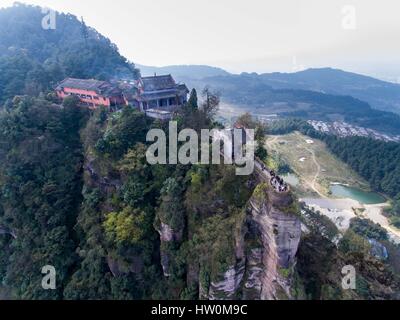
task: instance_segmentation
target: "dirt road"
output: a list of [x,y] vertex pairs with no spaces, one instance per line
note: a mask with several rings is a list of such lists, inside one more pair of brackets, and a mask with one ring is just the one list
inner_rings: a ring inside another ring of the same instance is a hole
[[324,198],[326,198],[326,196],[319,191],[316,186],[317,184],[317,182],[321,172],[321,166],[318,162],[316,158],[314,150],[307,148],[304,149],[311,153],[312,159],[317,169],[314,177],[313,180],[309,181],[306,180],[306,181],[313,190],[319,195]]

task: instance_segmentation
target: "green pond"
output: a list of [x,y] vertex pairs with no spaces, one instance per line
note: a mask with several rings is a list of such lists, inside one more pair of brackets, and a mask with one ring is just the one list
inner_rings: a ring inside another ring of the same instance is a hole
[[367,192],[357,188],[341,185],[332,185],[330,188],[332,195],[339,198],[349,198],[358,201],[363,204],[374,204],[385,203],[386,199],[382,196],[376,193],[372,192]]

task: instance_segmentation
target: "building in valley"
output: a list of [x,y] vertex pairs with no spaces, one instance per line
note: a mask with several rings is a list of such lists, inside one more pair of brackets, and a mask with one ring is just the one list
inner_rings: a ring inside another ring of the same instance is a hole
[[82,105],[94,109],[103,106],[110,108],[111,111],[115,110],[118,106],[126,104],[122,91],[116,86],[108,82],[89,79],[81,79],[67,78],[58,84],[55,90],[59,98],[63,99],[68,96],[75,96],[79,98]]

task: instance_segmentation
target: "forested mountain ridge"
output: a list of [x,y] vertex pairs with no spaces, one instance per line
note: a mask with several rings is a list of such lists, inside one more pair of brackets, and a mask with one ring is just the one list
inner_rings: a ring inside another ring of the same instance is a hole
[[[139,72],[134,65],[119,54],[118,49],[111,41],[80,21],[74,15],[57,13],[56,20],[56,29],[42,29],[42,20],[45,16],[39,7],[18,4],[16,6],[0,10],[0,87],[0,105],[18,94],[36,95],[51,89],[59,81],[67,77],[104,79],[119,78],[136,78]],[[392,113],[372,109],[369,104],[347,95],[358,97],[357,92],[351,85],[353,78],[359,89],[365,82],[368,90],[362,92],[367,93],[381,87],[396,92],[397,85],[389,84],[370,78],[328,69],[314,70],[291,74],[249,74],[233,75],[221,69],[204,66],[173,66],[164,68],[144,67],[144,72],[173,72],[177,74],[177,80],[183,80],[190,86],[200,89],[208,85],[219,91],[226,102],[245,108],[257,114],[278,113],[284,116],[295,116],[304,118],[330,121],[335,120],[342,120],[358,125],[398,135],[400,131],[400,117]],[[389,97],[397,98],[395,93],[388,93]]]
[[276,89],[286,89],[290,88],[295,89],[309,90],[336,95],[350,95],[356,98],[367,102],[375,109],[393,112],[400,113],[400,106],[399,102],[400,96],[400,85],[396,83],[387,82],[367,76],[332,68],[312,68],[303,71],[292,73],[270,73],[260,74],[260,78],[264,83],[269,85]]
[[0,205],[0,226],[9,230],[12,235],[0,235],[1,248],[0,253],[0,283],[15,283],[12,287],[13,295],[23,299],[60,299],[62,295],[62,286],[58,290],[44,291],[34,283],[40,283],[41,274],[36,271],[43,267],[43,260],[52,261],[52,265],[56,267],[61,283],[65,282],[75,259],[75,236],[74,227],[81,200],[83,156],[79,133],[80,126],[84,124],[85,113],[75,108],[58,108],[48,101],[26,97],[13,99],[12,111],[0,111],[1,166],[0,173],[1,188]]
[[[27,54],[34,46],[25,52],[21,47],[18,55],[5,55],[3,61],[9,76],[3,83],[8,99],[0,113],[0,296],[5,286],[8,299],[69,299],[82,300],[105,299],[117,300],[148,299],[395,299],[400,287],[398,276],[385,264],[371,256],[367,239],[352,233],[346,235],[337,247],[314,230],[301,239],[299,205],[292,193],[277,194],[254,176],[237,176],[233,165],[149,165],[145,156],[147,147],[145,136],[150,129],[161,129],[167,132],[167,123],[152,120],[129,106],[111,115],[103,108],[91,113],[79,106],[73,97],[66,98],[61,106],[50,94],[42,94],[55,78],[39,53]],[[124,62],[110,42],[106,41],[97,50],[95,38],[85,51],[86,41],[80,39],[78,44],[83,56],[72,50],[69,58],[53,65],[69,71],[68,75],[81,74],[89,77],[114,76],[114,67],[127,68],[128,75],[136,73]],[[196,95],[175,116],[180,128],[209,129],[217,127],[213,117],[220,98],[208,91],[203,103],[198,105]],[[341,267],[350,263],[359,266],[359,276],[363,285],[355,291],[345,291],[341,286]],[[54,266],[57,273],[56,290],[43,290],[41,268],[46,265]],[[39,8],[16,6],[12,10],[41,12]],[[110,53],[104,55],[104,70],[95,60],[102,51]],[[29,78],[20,70],[23,66],[28,73],[34,69]],[[72,24],[86,28],[71,17]],[[63,55],[58,51],[51,60]],[[296,253],[300,241],[300,251]]]
[[400,134],[400,116],[394,113],[373,109],[367,102],[357,99],[350,95],[338,94],[330,94],[307,89],[285,88],[274,88],[271,83],[264,81],[262,75],[244,73],[239,75],[224,75],[192,80],[188,83],[195,88],[199,88],[206,85],[220,92],[224,102],[232,106],[238,110],[244,110],[255,115],[277,114],[283,117],[296,117],[309,120],[336,121],[343,121],[363,127],[374,129],[380,132],[384,132],[395,135]]
[[12,7],[0,9],[0,104],[16,95],[26,94],[34,95],[47,90],[51,90],[54,85],[66,77],[85,78],[93,78],[104,80],[116,77],[137,78],[138,71],[133,64],[119,54],[117,47],[109,40],[71,14],[57,13],[55,17],[56,24],[54,29],[44,29],[41,24],[47,13],[42,13],[41,7],[17,4]]
[[225,75],[229,75],[229,73],[221,68],[213,67],[205,65],[173,65],[169,66],[159,67],[146,66],[137,64],[137,66],[140,70],[143,76],[151,76],[155,73],[160,74],[173,74],[175,78],[182,82],[190,81],[192,79],[200,79],[214,76]]
[[[400,84],[388,82],[373,78],[373,77],[331,68],[312,68],[297,72],[287,73],[280,72],[264,73],[259,74],[245,72],[238,75],[229,73],[224,70],[220,70],[216,75],[213,67],[208,67],[210,72],[206,73],[186,66],[174,66],[173,70],[178,75],[177,79],[190,83],[198,81],[202,79],[202,85],[213,82],[212,77],[219,76],[228,76],[232,77],[236,76],[251,77],[260,84],[263,84],[274,89],[289,89],[304,90],[335,95],[348,95],[368,103],[373,108],[379,110],[400,113]],[[163,68],[147,67],[144,68],[153,72]]]
[[[395,298],[400,286],[397,276],[381,262],[370,256],[369,247],[364,238],[349,233],[337,248],[315,231],[300,240],[299,204],[291,194],[278,195],[254,176],[236,176],[233,165],[149,165],[146,160],[145,134],[151,127],[166,130],[167,124],[149,120],[145,115],[127,107],[110,117],[105,110],[99,110],[90,116],[68,99],[62,108],[43,98],[16,97],[11,108],[0,112],[0,138],[10,143],[0,145],[0,228],[10,232],[0,235],[0,283],[7,288],[10,297],[18,299],[128,299],[324,299]],[[213,125],[204,109],[186,106],[178,116],[180,128],[209,128]],[[348,292],[341,289],[339,271],[347,263],[360,265],[360,276],[366,284],[361,291]],[[40,269],[45,265],[53,265],[57,271],[57,290],[42,290]],[[330,249],[328,255],[318,249],[322,244]],[[321,262],[327,273],[313,271],[321,267]],[[279,258],[279,264],[270,262],[275,255]],[[316,257],[310,266],[310,254]],[[299,268],[293,263],[297,258],[300,262]],[[300,241],[300,252],[295,254]]]
[[[177,73],[177,80],[186,82],[190,86],[199,89],[208,86],[221,93],[223,101],[238,110],[242,110],[258,115],[277,114],[283,117],[299,117],[306,119],[329,121],[344,121],[356,125],[395,135],[400,134],[400,118],[399,114],[400,85],[386,82],[362,75],[329,68],[311,69],[294,73],[266,73],[262,74],[252,73],[232,74],[222,70],[203,66],[199,70],[190,66],[172,66],[173,70]],[[164,68],[144,67],[147,71],[155,72]],[[170,67],[165,67],[167,71]]]

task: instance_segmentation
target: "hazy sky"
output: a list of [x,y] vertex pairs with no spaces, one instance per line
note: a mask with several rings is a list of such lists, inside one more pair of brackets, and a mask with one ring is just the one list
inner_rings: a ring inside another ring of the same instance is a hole
[[[84,17],[87,24],[95,28],[118,45],[122,54],[136,63],[159,66],[175,64],[207,64],[222,67],[233,72],[243,72],[296,71],[304,68],[329,66],[395,80],[400,78],[400,0],[182,0],[116,0],[112,1],[96,0],[21,0],[25,2],[45,6]],[[12,5],[13,0],[0,0],[0,6]]]

